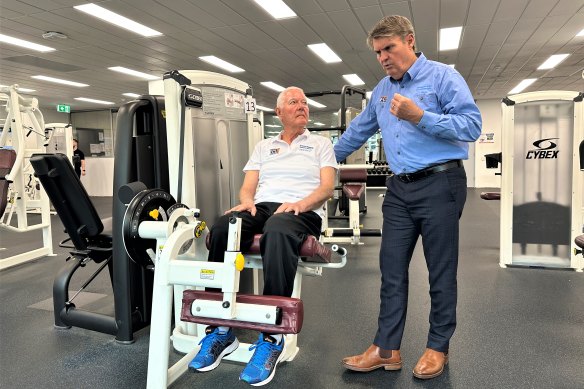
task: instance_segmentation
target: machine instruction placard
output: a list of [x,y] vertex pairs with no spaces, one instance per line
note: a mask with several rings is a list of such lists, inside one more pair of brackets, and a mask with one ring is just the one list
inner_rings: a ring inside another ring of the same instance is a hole
[[205,116],[222,118],[227,119],[245,120],[244,102],[245,100],[244,94],[216,87],[202,87],[203,101],[203,112]]

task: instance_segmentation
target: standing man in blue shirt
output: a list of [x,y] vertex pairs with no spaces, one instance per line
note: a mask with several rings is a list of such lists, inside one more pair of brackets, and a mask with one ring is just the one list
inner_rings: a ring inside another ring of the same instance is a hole
[[461,159],[468,159],[468,143],[476,141],[481,131],[481,116],[465,81],[457,71],[446,65],[429,60],[421,53],[415,52],[415,33],[411,23],[406,17],[386,16],[378,22],[369,33],[367,41],[387,75],[373,90],[370,102],[364,111],[353,120],[334,148],[337,160],[341,161],[367,141],[380,128],[386,153],[392,174],[386,181],[387,190],[382,207],[383,217],[383,232],[380,251],[381,287],[378,329],[372,345],[362,354],[342,359],[344,367],[351,370],[365,372],[382,367],[386,370],[400,370],[402,365],[400,347],[405,324],[408,294],[408,268],[417,240],[421,236],[429,275],[431,306],[429,318],[430,325],[426,349],[414,368],[413,375],[421,379],[429,379],[441,375],[448,360],[449,342],[456,325],[457,281],[459,221],[466,198],[466,176]]

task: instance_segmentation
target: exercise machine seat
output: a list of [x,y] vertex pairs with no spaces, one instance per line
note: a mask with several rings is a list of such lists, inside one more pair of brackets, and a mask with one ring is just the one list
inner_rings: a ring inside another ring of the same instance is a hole
[[500,200],[500,192],[482,192],[480,195],[481,199],[488,200]]
[[584,249],[584,235],[580,235],[576,237],[574,241],[577,246]]
[[7,194],[8,196],[8,188],[10,183],[4,177],[10,173],[16,160],[16,154],[15,150],[11,149],[6,149],[0,148],[0,218],[4,214],[8,201]]
[[107,223],[110,231],[104,234],[104,225],[89,197],[76,174],[67,156],[63,154],[33,154],[30,159],[31,164],[63,224],[70,238],[62,242],[61,245],[69,240],[73,243],[76,252],[88,255],[96,262],[100,262],[112,256],[111,220]]
[[367,176],[367,169],[341,169],[339,175],[339,180],[342,185],[342,189],[344,194],[351,200],[358,200],[362,195],[364,191],[366,186]]
[[[300,249],[300,255],[305,262],[313,262],[330,263],[332,254],[331,250],[321,243],[315,236],[309,235],[304,241]],[[260,240],[262,235],[257,233],[254,237],[253,242],[250,248],[245,254],[260,255]],[[210,234],[207,234],[206,239],[206,245],[208,249],[210,246]]]

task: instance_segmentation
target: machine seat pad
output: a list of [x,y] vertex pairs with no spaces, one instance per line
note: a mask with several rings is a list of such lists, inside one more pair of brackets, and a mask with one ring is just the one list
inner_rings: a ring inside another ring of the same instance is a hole
[[480,195],[481,199],[488,200],[500,200],[500,192],[482,192]]
[[[309,235],[304,241],[300,249],[300,255],[304,262],[311,262],[330,263],[332,254],[331,250],[319,241],[315,236]],[[260,254],[260,240],[262,236],[261,234],[256,234],[250,249],[243,254]],[[210,234],[207,234],[206,239],[206,245],[208,249],[210,246]]]
[[367,180],[367,169],[363,168],[348,168],[346,169],[344,168],[339,170],[339,182],[342,183],[353,182],[351,183],[357,182],[361,182],[365,183]]
[[342,187],[343,192],[349,199],[350,200],[359,200],[363,193],[365,189],[366,185],[363,183],[345,183]]
[[584,235],[580,235],[576,237],[575,240],[574,239],[576,245],[581,248],[584,249]]
[[222,301],[224,295],[220,292],[214,292],[195,290],[185,290],[183,294],[181,314],[181,320],[184,321],[215,326],[226,326],[236,328],[241,328],[268,333],[283,334],[296,334],[300,332],[303,322],[303,305],[302,300],[295,298],[279,296],[237,294],[236,299],[237,303],[243,303],[274,306],[279,307],[281,311],[281,319],[279,324],[266,324],[225,319],[211,318],[196,316],[192,315],[192,306],[195,300],[199,299],[215,301]]

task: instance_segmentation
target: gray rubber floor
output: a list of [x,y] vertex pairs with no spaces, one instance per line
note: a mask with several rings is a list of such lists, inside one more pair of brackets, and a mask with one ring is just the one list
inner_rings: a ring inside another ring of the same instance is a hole
[[[342,368],[340,361],[344,356],[360,353],[370,345],[376,330],[379,298],[378,238],[364,238],[365,245],[349,247],[349,264],[342,270],[329,269],[319,278],[304,277],[303,290],[305,321],[299,340],[300,352],[294,361],[281,364],[270,386],[281,388],[578,388],[584,388],[584,274],[571,271],[525,268],[500,268],[498,264],[499,250],[499,202],[480,200],[478,189],[469,189],[468,200],[462,219],[459,276],[458,326],[451,343],[450,362],[443,375],[433,380],[421,381],[413,378],[411,371],[424,349],[428,327],[429,298],[426,267],[420,246],[416,250],[410,268],[410,295],[406,329],[401,350],[405,368],[392,372],[381,370],[368,373],[353,373]],[[135,334],[136,343],[125,345],[116,343],[112,336],[81,329],[59,330],[54,328],[51,307],[52,281],[65,260],[66,250],[57,248],[58,256],[45,258],[0,272],[0,388],[142,388],[146,386],[149,328]],[[183,375],[172,387],[177,388],[248,388],[237,379],[244,365],[224,362],[213,372]],[[108,279],[103,274],[82,294],[77,304],[91,311],[113,314],[112,294]],[[379,191],[368,191],[368,212],[362,221],[366,228],[378,228],[381,220]],[[8,242],[12,250],[30,247],[38,237],[0,231],[3,246]],[[102,217],[111,216],[111,199],[95,197],[94,201]],[[53,233],[56,243],[64,237],[59,220],[54,216]],[[71,284],[73,291],[83,283],[83,277],[75,277]],[[170,359],[176,360],[181,356],[176,352]]]

